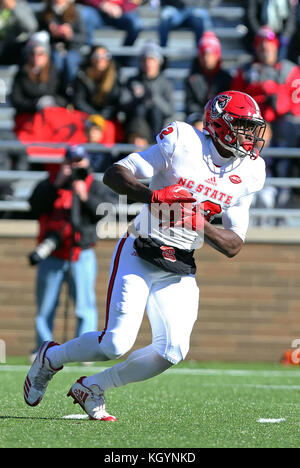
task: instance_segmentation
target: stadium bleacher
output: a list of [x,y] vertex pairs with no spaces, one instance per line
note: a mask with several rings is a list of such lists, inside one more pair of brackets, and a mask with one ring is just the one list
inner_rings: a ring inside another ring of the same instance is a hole
[[[232,70],[242,63],[246,62],[250,57],[244,47],[243,40],[246,30],[243,21],[244,9],[240,2],[230,2],[224,1],[210,10],[214,25],[214,31],[220,40],[222,45],[223,64],[226,69]],[[175,91],[175,98],[176,120],[184,119],[184,99],[183,80],[187,75],[192,60],[196,53],[194,45],[194,37],[191,31],[183,29],[171,32],[168,45],[164,50],[167,61],[166,76],[172,81]],[[146,39],[157,40],[157,26],[159,18],[159,9],[146,5],[139,8],[144,27],[142,32],[133,47],[122,47],[122,42],[124,33],[107,27],[97,31],[94,36],[94,43],[106,45],[115,57],[131,57],[132,65],[121,68],[121,78],[126,79],[134,73],[142,45]],[[10,210],[25,214],[28,210],[26,199],[38,174],[32,176],[22,172],[8,174],[2,171],[0,179],[11,182],[14,190],[14,195],[12,200],[0,202],[0,212]],[[17,66],[0,66],[0,85],[6,92],[5,99],[0,100],[0,135],[13,130],[15,113],[9,98],[13,78],[17,70]],[[265,155],[271,155],[279,158],[283,153],[292,157],[300,157],[299,149],[292,150],[290,148],[288,153],[283,149],[275,151],[270,148],[265,151]],[[130,151],[130,147],[125,145],[117,145],[109,150],[113,158]],[[24,146],[13,141],[2,141],[2,149],[13,149],[17,151],[24,151]],[[40,2],[33,2],[31,7],[38,12],[44,5]],[[37,157],[30,160],[33,165],[42,161],[47,162],[45,157],[41,160]],[[277,212],[269,211],[270,216],[278,216]],[[293,180],[294,187],[300,185],[298,180]],[[259,209],[252,212],[254,216],[259,216]],[[275,180],[269,180],[268,184],[277,184]],[[295,210],[294,214],[299,221],[299,214]],[[281,180],[281,186],[290,183]],[[84,46],[83,53],[88,52]],[[96,148],[90,147],[91,152]],[[108,151],[104,146],[103,150]]]
[[[242,38],[246,32],[242,24],[244,9],[233,5],[227,2],[226,6],[221,6],[211,9],[211,13],[215,26],[214,31],[222,42],[224,67],[230,69],[246,61],[250,57],[243,47]],[[183,78],[187,75],[191,61],[196,54],[193,35],[190,31],[184,29],[171,32],[168,47],[164,49],[164,53],[168,60],[168,67],[165,75],[174,82],[176,109],[177,113],[176,118],[181,118],[183,109]],[[94,34],[94,45],[104,44],[110,50],[115,57],[131,57],[137,60],[144,40],[157,40],[157,26],[159,18],[159,9],[143,6],[138,9],[143,22],[143,29],[134,46],[128,47],[121,46],[124,32],[105,27]],[[9,97],[13,78],[19,67],[14,66],[0,66],[0,85],[6,92],[5,102],[0,102],[0,130],[12,130],[13,124],[14,110],[11,105]],[[134,73],[135,65],[121,69],[121,78],[125,79]],[[42,2],[31,3],[33,10],[39,12],[43,6]],[[83,54],[88,50],[84,47]]]

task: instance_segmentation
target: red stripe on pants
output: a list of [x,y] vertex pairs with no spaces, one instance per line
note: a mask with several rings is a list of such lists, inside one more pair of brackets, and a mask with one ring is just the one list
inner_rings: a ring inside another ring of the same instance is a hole
[[129,235],[128,231],[125,236],[121,240],[117,250],[114,262],[113,269],[110,279],[108,287],[107,297],[106,304],[106,314],[105,327],[100,337],[99,335],[99,343],[101,342],[104,335],[107,329],[108,322],[109,318],[109,314],[111,299],[113,289],[118,269],[121,253],[126,240]]

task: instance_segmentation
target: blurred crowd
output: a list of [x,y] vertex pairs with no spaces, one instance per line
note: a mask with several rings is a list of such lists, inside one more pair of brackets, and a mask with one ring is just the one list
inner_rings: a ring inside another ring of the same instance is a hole
[[[209,98],[227,88],[246,92],[256,99],[268,124],[266,135],[266,146],[285,147],[299,147],[299,125],[296,118],[300,116],[300,70],[298,61],[300,54],[300,6],[298,0],[250,0],[234,3],[245,8],[244,24],[247,28],[244,45],[252,58],[237,69],[226,69],[223,64],[221,42],[213,32],[214,23],[210,8],[226,4],[220,0],[91,0],[45,0],[39,9],[33,7],[36,3],[24,0],[0,0],[0,66],[17,65],[18,71],[14,77],[9,99],[16,112],[17,129],[23,131],[35,114],[56,108],[58,117],[61,109],[80,114],[83,122],[82,143],[131,143],[141,148],[155,142],[155,137],[161,128],[176,116],[174,84],[166,75],[168,64],[166,50],[170,31],[184,27],[193,31],[195,39],[195,55],[183,81],[184,97],[184,120],[201,129],[204,107]],[[138,9],[146,3],[159,10],[156,41],[146,41],[141,48],[135,71],[128,79],[122,79],[122,68],[130,66],[130,58],[114,57],[106,45],[94,45],[94,33],[107,26],[124,31],[123,46],[132,47],[144,28]],[[269,176],[286,177],[300,175],[299,163],[283,158],[267,161]],[[263,206],[284,206],[289,196],[285,191],[269,191],[264,194]],[[111,163],[109,153],[98,153],[92,157],[94,170],[103,171]],[[17,168],[24,168],[24,161],[14,157],[9,160],[0,151],[0,167],[6,169],[15,163]],[[57,120],[52,112],[52,119]],[[5,133],[1,137],[7,139]]]

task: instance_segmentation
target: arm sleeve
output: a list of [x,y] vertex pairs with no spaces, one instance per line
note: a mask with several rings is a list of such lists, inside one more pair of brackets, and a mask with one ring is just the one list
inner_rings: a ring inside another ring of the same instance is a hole
[[96,109],[88,102],[88,98],[86,90],[84,85],[80,77],[80,73],[79,71],[79,75],[75,80],[73,86],[74,90],[73,95],[73,102],[75,109],[80,111],[85,112],[88,114],[96,114],[98,113]]
[[102,2],[102,0],[81,0],[77,3],[80,3],[84,5],[93,7],[97,9],[98,9]]
[[53,206],[58,195],[57,190],[52,183],[48,180],[43,181],[37,185],[29,199],[29,203],[31,207],[32,212],[36,218],[39,218],[42,214],[50,212],[53,208]]
[[137,153],[132,153],[123,159],[114,164],[122,165],[132,172],[135,177],[139,179],[145,179],[152,178],[156,174],[166,169],[167,168],[167,164],[158,145],[155,145],[150,148],[144,151]]
[[257,8],[258,8],[257,4],[257,0],[248,0],[246,10],[245,16],[246,24],[250,29],[253,35],[254,34],[258,31],[261,25],[258,19],[258,13]]
[[82,202],[83,209],[85,213],[89,216],[91,222],[96,222],[99,220],[99,216],[96,214],[98,206],[101,202],[103,199],[103,190],[101,184],[96,180],[94,180],[90,188],[87,201],[84,203]]
[[249,224],[249,210],[253,199],[254,193],[240,198],[237,203],[224,212],[222,218],[222,222],[225,229],[228,229],[234,232],[244,241],[245,241],[246,236]]
[[25,94],[22,85],[22,75],[18,73],[15,78],[12,85],[11,97],[10,95],[12,105],[13,105],[18,113],[23,112],[36,112],[36,108],[38,100],[38,98],[32,98],[25,96]]
[[32,34],[38,29],[38,23],[36,18],[31,8],[30,3],[29,5],[26,3],[22,1],[23,2],[17,2],[16,6],[13,11],[13,15],[18,24],[19,24],[20,30],[27,33]]
[[78,47],[82,46],[85,42],[86,34],[85,26],[83,21],[80,15],[79,10],[76,10],[78,14],[78,18],[77,18],[76,22],[73,23],[72,27],[73,33],[73,37],[70,43]]
[[174,101],[173,84],[166,80],[162,82],[159,93],[153,95],[153,102],[154,106],[158,108],[161,112],[164,118],[172,118],[175,110]]
[[287,39],[291,39],[297,28],[297,20],[298,6],[298,2],[291,2],[290,0],[290,10],[283,30],[280,35],[289,38]]

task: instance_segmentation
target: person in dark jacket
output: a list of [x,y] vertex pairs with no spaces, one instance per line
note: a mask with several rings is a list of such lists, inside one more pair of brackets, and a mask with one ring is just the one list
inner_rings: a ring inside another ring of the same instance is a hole
[[36,291],[37,298],[36,334],[36,350],[43,341],[52,339],[55,314],[58,305],[61,288],[64,281],[68,282],[69,292],[75,302],[75,311],[78,321],[76,335],[79,336],[83,333],[97,329],[97,319],[98,315],[94,288],[96,279],[96,259],[93,247],[97,241],[96,226],[99,219],[96,215],[97,208],[102,199],[102,186],[95,178],[90,168],[88,154],[82,145],[67,148],[66,157],[57,174],[50,174],[48,178],[38,184],[29,200],[34,217],[39,220],[40,230],[38,238],[38,246],[44,245],[42,241],[53,239],[52,251],[47,251],[46,255],[37,248],[34,253],[30,256],[32,264],[38,264]]
[[154,142],[156,136],[160,130],[167,122],[172,120],[175,110],[173,85],[171,81],[166,78],[162,70],[164,63],[164,58],[160,47],[155,42],[147,41],[142,50],[140,60],[140,67],[138,73],[127,81],[123,91],[122,106],[127,116],[127,126],[132,119],[139,118],[145,121],[149,126],[151,137],[151,142]]
[[61,87],[60,77],[54,65],[51,61],[50,54],[50,48],[47,32],[39,32],[34,34],[27,44],[26,49],[26,59],[25,63],[19,70],[15,76],[13,81],[11,95],[11,102],[17,113],[25,112],[34,113],[47,107],[58,106],[64,106],[66,102],[60,91]]
[[185,111],[188,121],[194,125],[197,121],[197,128],[201,130],[201,123],[204,113],[204,109],[206,104],[210,98],[218,94],[223,90],[230,89],[230,84],[232,80],[231,74],[222,68],[221,57],[221,45],[217,37],[213,32],[207,31],[203,35],[198,45],[198,54],[192,65],[191,71],[185,81]]
[[268,26],[277,34],[279,41],[279,55],[280,59],[288,58],[287,57],[289,45],[296,31],[297,25],[297,12],[298,0],[247,0],[245,11],[245,24],[249,30],[245,38],[245,43],[246,47],[251,53],[255,53],[255,49],[253,47],[255,37],[262,26]]
[[86,35],[84,23],[79,11],[75,5],[73,0],[46,0],[46,8],[38,15],[39,25],[39,29],[49,31],[53,59],[56,66],[63,76],[65,85],[71,84],[75,77],[82,60],[82,56],[80,52],[81,47],[86,43]]
[[9,65],[20,64],[22,61],[22,55],[25,44],[29,37],[37,31],[38,27],[38,23],[32,10],[30,5],[24,0],[0,0],[0,65]]
[[82,67],[79,71],[75,80],[73,88],[73,104],[76,109],[87,113],[91,115],[96,114],[100,114],[105,120],[112,120],[116,117],[119,110],[121,90],[120,82],[116,65],[110,53],[105,46],[96,46],[92,51],[87,61],[87,65]]

